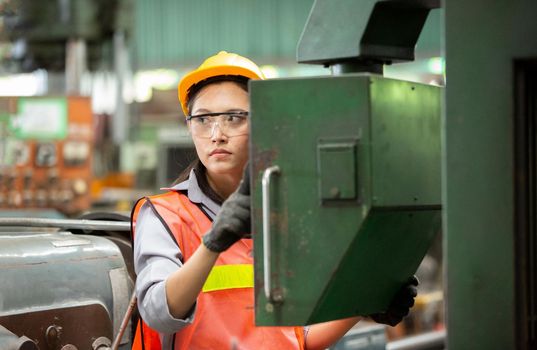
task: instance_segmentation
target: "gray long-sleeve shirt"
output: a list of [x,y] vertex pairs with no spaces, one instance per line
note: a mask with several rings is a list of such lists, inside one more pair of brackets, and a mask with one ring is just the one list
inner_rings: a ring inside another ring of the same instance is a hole
[[[195,314],[195,306],[186,319],[176,319],[170,313],[166,297],[165,286],[168,276],[182,266],[182,254],[179,248],[148,204],[144,204],[140,209],[136,223],[136,229],[134,247],[134,266],[137,274],[136,293],[138,300],[138,307],[142,318],[150,327],[160,332],[163,349],[172,349],[172,335],[193,321]],[[200,188],[194,170],[192,170],[187,180],[175,186],[170,190],[181,191],[187,191],[189,200],[194,203],[199,204],[208,216],[213,220],[221,207],[204,194]]]

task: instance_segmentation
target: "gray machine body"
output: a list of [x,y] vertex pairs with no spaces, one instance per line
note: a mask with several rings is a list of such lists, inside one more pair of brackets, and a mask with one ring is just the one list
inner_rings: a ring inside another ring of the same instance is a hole
[[[66,348],[73,349],[100,349],[99,344],[105,343],[116,335],[128,306],[133,287],[121,252],[113,242],[103,237],[87,235],[76,235],[63,231],[13,228],[4,228],[0,232],[0,326],[20,337],[24,336],[34,341],[40,350],[49,350]],[[122,339],[120,349],[129,349],[130,332],[128,330]]]

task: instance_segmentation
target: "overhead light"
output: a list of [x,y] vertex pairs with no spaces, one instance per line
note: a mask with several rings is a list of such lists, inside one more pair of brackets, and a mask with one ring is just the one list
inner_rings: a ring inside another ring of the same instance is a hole
[[439,75],[444,74],[445,70],[445,63],[443,58],[441,57],[433,57],[428,60],[427,65],[428,69],[430,73],[437,74]]
[[275,66],[271,65],[264,65],[260,67],[260,68],[264,75],[267,79],[280,77],[279,76],[279,73],[277,68]]

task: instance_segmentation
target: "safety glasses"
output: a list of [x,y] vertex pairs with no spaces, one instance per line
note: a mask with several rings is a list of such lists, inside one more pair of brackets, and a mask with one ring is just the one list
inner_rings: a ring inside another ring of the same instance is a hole
[[248,112],[244,111],[236,111],[234,112],[221,112],[207,113],[196,115],[191,115],[186,117],[187,122],[189,122],[192,135],[204,138],[209,138],[213,136],[217,125],[222,133],[229,137],[246,134],[248,131]]

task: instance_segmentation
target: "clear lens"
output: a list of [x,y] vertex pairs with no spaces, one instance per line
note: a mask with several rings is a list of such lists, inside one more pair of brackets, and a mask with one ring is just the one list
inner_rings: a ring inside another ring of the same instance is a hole
[[211,115],[207,115],[191,116],[189,119],[190,127],[192,134],[198,137],[204,137],[208,138],[212,137],[216,127],[218,127],[222,133],[229,137],[241,135],[248,133],[248,118],[246,113],[234,114],[230,113],[215,115],[215,113],[211,113]]

